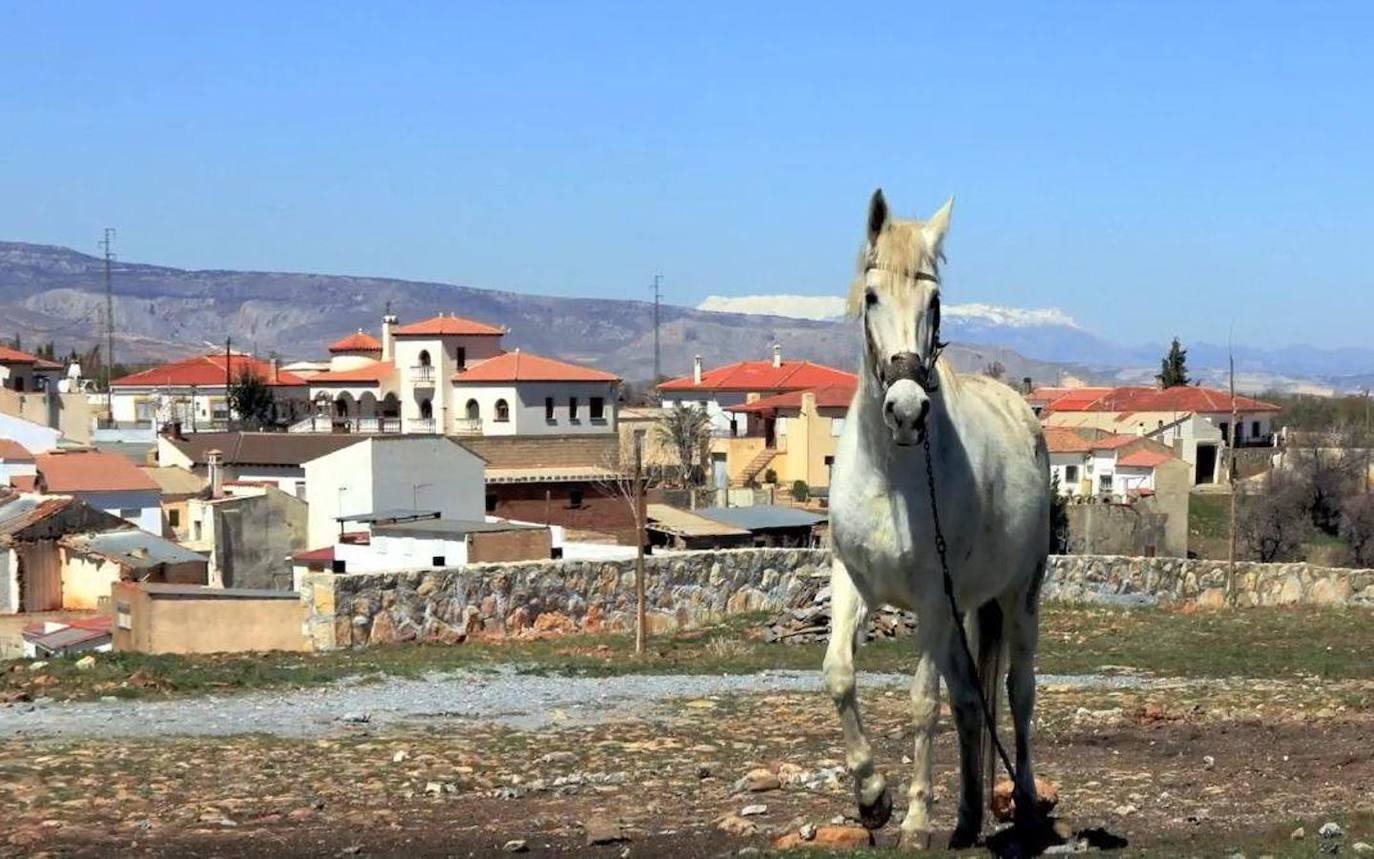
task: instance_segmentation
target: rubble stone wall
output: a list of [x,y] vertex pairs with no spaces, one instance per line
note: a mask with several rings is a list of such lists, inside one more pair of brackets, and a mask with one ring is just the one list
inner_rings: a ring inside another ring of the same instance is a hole
[[[513,634],[528,630],[555,632],[629,630],[634,623],[634,561],[543,561],[472,565],[464,568],[386,573],[307,573],[300,591],[307,609],[306,632],[316,650],[414,640],[459,641],[471,634]],[[663,555],[646,558],[646,590],[650,633],[703,624],[734,613],[781,610],[810,604],[829,579],[829,552],[809,549],[741,549]],[[1128,604],[1195,602],[1204,605],[1225,605],[1226,562],[1119,556],[1052,556],[1044,592],[1046,600],[1102,600]],[[1235,589],[1237,605],[1347,604],[1374,605],[1374,571],[1317,567],[1313,565],[1237,563]]]

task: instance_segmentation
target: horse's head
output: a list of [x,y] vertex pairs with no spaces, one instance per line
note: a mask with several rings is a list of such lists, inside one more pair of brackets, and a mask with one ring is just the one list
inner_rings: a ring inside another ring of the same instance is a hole
[[867,238],[850,298],[851,313],[861,316],[866,344],[865,368],[883,394],[883,418],[898,445],[909,445],[923,441],[932,393],[936,387],[936,360],[943,345],[939,339],[940,309],[939,266],[954,199],[950,198],[927,222],[891,218],[881,189],[875,191],[869,205]]

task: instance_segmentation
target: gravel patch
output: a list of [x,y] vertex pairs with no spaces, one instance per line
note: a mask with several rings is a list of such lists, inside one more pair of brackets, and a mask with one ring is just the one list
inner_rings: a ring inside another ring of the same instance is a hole
[[[770,671],[741,675],[630,675],[601,678],[538,676],[505,669],[492,672],[460,672],[417,679],[388,678],[375,682],[343,681],[322,687],[160,700],[112,700],[18,704],[0,709],[0,737],[49,736],[145,737],[152,736],[220,736],[255,733],[289,737],[312,737],[406,723],[436,723],[471,720],[523,730],[669,716],[665,702],[741,694],[823,691],[820,671]],[[1080,688],[1121,688],[1145,685],[1152,681],[1133,675],[1041,676],[1041,686]],[[861,674],[860,688],[908,687],[911,677],[898,674]]]

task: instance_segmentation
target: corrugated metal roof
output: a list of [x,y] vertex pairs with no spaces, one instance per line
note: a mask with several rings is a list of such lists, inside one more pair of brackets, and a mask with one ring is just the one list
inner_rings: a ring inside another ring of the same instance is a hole
[[492,522],[473,520],[443,519],[422,519],[424,520],[391,523],[372,526],[373,537],[415,537],[432,539],[446,537],[460,539],[471,533],[520,531],[529,530],[543,530],[548,526],[516,523],[506,521]]
[[685,536],[741,536],[749,534],[748,530],[739,528],[697,515],[693,512],[674,507],[670,505],[652,503],[646,505],[646,515],[655,529]]
[[776,528],[801,527],[809,527],[827,521],[826,516],[798,508],[772,505],[755,505],[742,507],[710,507],[697,510],[698,515],[736,527],[752,531]]
[[91,534],[71,535],[62,539],[62,544],[75,551],[97,554],[110,558],[125,566],[138,569],[144,569],[164,564],[175,564],[206,561],[206,557],[182,546],[142,530],[129,529]]

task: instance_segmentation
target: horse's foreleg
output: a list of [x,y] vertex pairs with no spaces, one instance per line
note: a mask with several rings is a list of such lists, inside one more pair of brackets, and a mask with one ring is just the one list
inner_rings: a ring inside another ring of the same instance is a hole
[[1036,694],[1034,668],[1034,660],[1038,644],[1038,614],[1033,599],[1021,597],[1009,613],[1009,667],[1007,679],[1007,689],[1014,729],[1017,782],[1015,786],[1015,805],[1018,822],[1032,820],[1030,814],[1036,807],[1037,799],[1030,750],[1030,737]]
[[911,692],[915,735],[913,754],[914,775],[909,792],[909,807],[901,825],[901,843],[903,847],[923,849],[930,847],[931,831],[929,814],[933,798],[931,749],[938,721],[940,701],[939,674],[934,658],[928,653],[923,653],[919,661]]
[[857,704],[854,662],[854,652],[866,621],[867,607],[842,563],[837,559],[833,562],[831,581],[831,635],[823,667],[826,686],[837,708],[843,731],[847,766],[854,780],[861,820],[870,830],[882,827],[890,817],[892,805],[883,777],[875,771],[871,747],[864,731]]
[[[961,793],[956,827],[950,841],[950,848],[962,849],[975,845],[981,832],[983,817],[981,751],[983,716],[974,677],[974,668],[958,641],[950,641],[943,659],[944,677],[948,688],[959,740],[961,780]],[[958,633],[951,629],[951,637]]]

